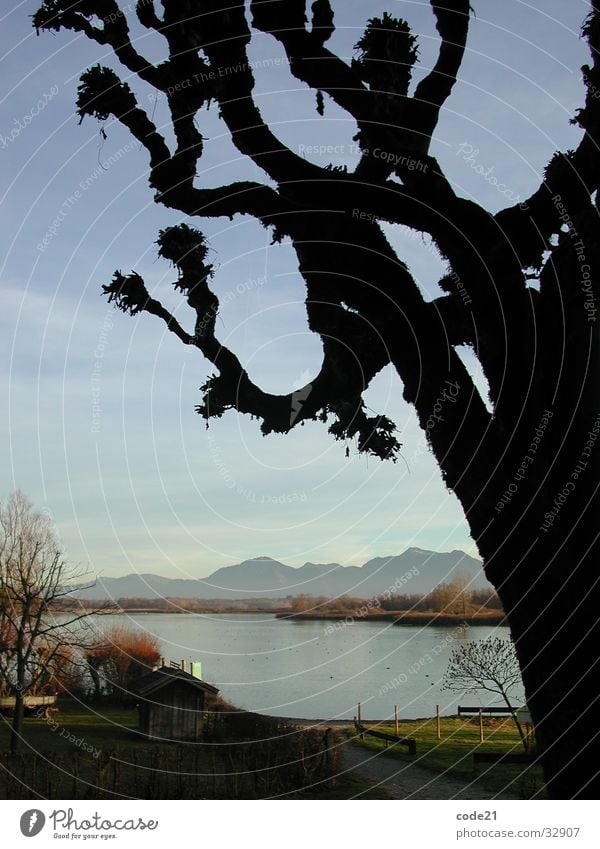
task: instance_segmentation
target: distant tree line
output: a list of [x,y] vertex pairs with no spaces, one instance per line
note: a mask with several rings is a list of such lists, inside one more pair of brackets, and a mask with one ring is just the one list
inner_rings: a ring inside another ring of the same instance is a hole
[[223,599],[209,599],[174,597],[157,597],[153,598],[135,597],[121,597],[114,599],[97,600],[76,598],[72,596],[60,599],[55,606],[55,610],[71,610],[75,607],[96,612],[119,612],[123,610],[138,610],[176,613],[180,612],[209,613],[244,612],[255,610],[279,610],[290,606],[290,599],[235,599],[230,601]]
[[428,593],[384,594],[366,599],[360,596],[343,595],[333,598],[323,595],[301,594],[278,599],[259,598],[230,600],[168,597],[164,598],[120,597],[116,599],[100,601],[68,598],[61,599],[56,609],[72,610],[73,606],[96,612],[147,610],[169,613],[216,613],[289,610],[295,613],[329,613],[354,611],[368,604],[371,611],[410,611],[473,615],[484,611],[502,611],[502,604],[495,590],[491,587],[474,589],[470,587],[468,578],[460,575],[452,581],[440,583]]
[[386,611],[407,611],[440,613],[471,616],[488,611],[502,611],[502,604],[495,590],[491,587],[474,589],[470,587],[468,575],[459,573],[452,581],[441,583],[425,594],[412,593],[408,594],[379,595],[370,600],[359,597],[344,595],[332,599],[325,596],[314,596],[307,594],[298,595],[291,600],[291,609],[296,613],[333,613],[342,612],[351,613],[364,608],[365,604],[369,604],[370,612],[375,613],[379,610]]
[[491,587],[472,590],[466,589],[461,590],[453,583],[443,583],[434,588],[431,592],[424,595],[414,594],[396,595],[381,601],[381,606],[383,610],[403,611],[407,610],[473,614],[486,611],[502,611],[502,604],[495,590]]

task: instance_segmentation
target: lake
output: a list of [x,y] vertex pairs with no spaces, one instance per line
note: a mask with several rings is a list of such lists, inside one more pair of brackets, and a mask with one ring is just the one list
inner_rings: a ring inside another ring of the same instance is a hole
[[[411,719],[435,715],[436,703],[444,714],[455,713],[457,704],[500,704],[500,698],[484,693],[466,695],[442,690],[440,684],[452,649],[463,643],[493,635],[509,638],[508,626],[394,626],[389,622],[353,622],[277,620],[273,614],[148,614],[91,616],[97,630],[105,630],[115,625],[142,629],[156,636],[166,661],[202,661],[202,678],[218,686],[224,697],[239,707],[267,714],[312,719],[353,719],[360,700],[364,719],[381,719],[393,716],[394,704],[398,705],[400,718]],[[513,696],[513,704],[524,703],[521,690]]]

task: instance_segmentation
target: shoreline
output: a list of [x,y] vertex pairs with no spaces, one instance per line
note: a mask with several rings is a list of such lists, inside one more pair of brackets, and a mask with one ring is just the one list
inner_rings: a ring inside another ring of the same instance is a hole
[[191,610],[183,608],[179,609],[129,608],[116,607],[112,608],[99,606],[88,611],[79,607],[60,608],[52,611],[56,613],[82,614],[95,615],[99,614],[103,615],[140,614],[170,614],[183,615],[187,614],[200,615],[250,614],[257,615],[271,614],[279,616],[283,616],[289,612],[285,608],[265,609],[248,609],[227,608],[215,610],[213,609],[203,609]]
[[458,625],[464,623],[468,625],[498,625],[507,624],[506,617],[503,612],[470,615],[466,614],[447,614],[420,612],[405,613],[401,611],[381,613],[369,613],[361,615],[351,612],[338,612],[310,613],[276,613],[276,619],[287,619],[301,621],[322,621],[345,622],[350,619],[353,624],[362,621],[388,621],[396,625]]
[[383,622],[391,622],[394,626],[411,625],[429,625],[448,626],[465,624],[471,626],[491,626],[508,624],[504,613],[499,611],[481,614],[450,614],[426,612],[415,612],[395,611],[361,614],[354,611],[300,612],[296,613],[284,608],[266,609],[257,608],[251,609],[226,608],[220,609],[200,609],[194,610],[182,609],[126,608],[117,607],[113,608],[99,606],[88,611],[76,606],[57,609],[53,613],[88,615],[143,615],[156,614],[217,616],[221,615],[270,615],[279,620],[302,621],[317,621],[338,623]]

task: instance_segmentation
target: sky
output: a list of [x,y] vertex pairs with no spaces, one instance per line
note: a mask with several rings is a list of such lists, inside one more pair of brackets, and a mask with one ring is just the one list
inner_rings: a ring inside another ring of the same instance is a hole
[[[265,554],[297,567],[307,561],[360,565],[372,557],[398,553],[411,546],[442,551],[458,549],[477,554],[458,500],[447,490],[391,368],[380,374],[365,397],[370,407],[395,419],[403,449],[397,465],[358,455],[354,446],[334,441],[322,423],[308,423],[286,436],[261,437],[257,423],[232,411],[207,427],[193,409],[211,368],[198,351],[187,349],[153,316],[129,317],[113,309],[99,294],[115,269],[139,271],[151,292],[173,309],[186,328],[194,326],[187,306],[173,290],[174,270],[156,257],[157,231],[185,219],[155,204],[148,184],[146,152],[117,124],[89,119],[79,124],[74,108],[79,74],[95,62],[119,67],[103,48],[74,33],[36,35],[29,20],[39,2],[16,2],[0,18],[0,341],[3,413],[0,419],[0,498],[18,487],[54,518],[69,560],[105,576],[147,571],[174,577],[204,577],[217,568]],[[473,0],[474,17],[460,79],[444,110],[432,148],[458,193],[497,211],[534,192],[552,152],[576,146],[581,132],[568,124],[583,98],[580,66],[589,60],[579,31],[590,5],[583,0]],[[270,234],[248,217],[193,221],[207,236],[216,270],[213,286],[222,303],[216,334],[237,353],[252,378],[269,391],[287,392],[306,384],[320,369],[320,342],[306,327],[303,286],[290,244],[270,245]],[[353,165],[354,122],[326,98],[324,117],[316,114],[314,94],[289,74],[277,41],[256,32],[248,49],[255,68],[257,104],[280,139],[313,162]],[[421,61],[412,86],[434,63],[438,42],[429,4],[423,0],[333,0],[338,29],[328,46],[349,61],[368,18],[386,11],[407,19],[419,40]],[[196,185],[213,186],[239,179],[266,179],[237,153],[214,109],[200,113],[197,124],[207,139]],[[445,267],[430,240],[406,229],[384,228],[429,300]],[[146,86],[132,83],[141,103],[169,137],[164,103]],[[154,62],[162,57],[160,39],[133,25],[136,48]],[[485,384],[468,352],[462,354],[485,397]]]

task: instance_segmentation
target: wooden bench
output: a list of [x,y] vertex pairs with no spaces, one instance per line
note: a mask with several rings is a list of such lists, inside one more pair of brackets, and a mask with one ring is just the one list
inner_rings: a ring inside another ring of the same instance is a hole
[[462,706],[458,705],[458,715],[471,715],[476,716],[480,713],[488,715],[510,715],[514,712],[515,713],[520,709],[516,707],[511,709],[507,706],[491,706],[485,707],[473,706]]

